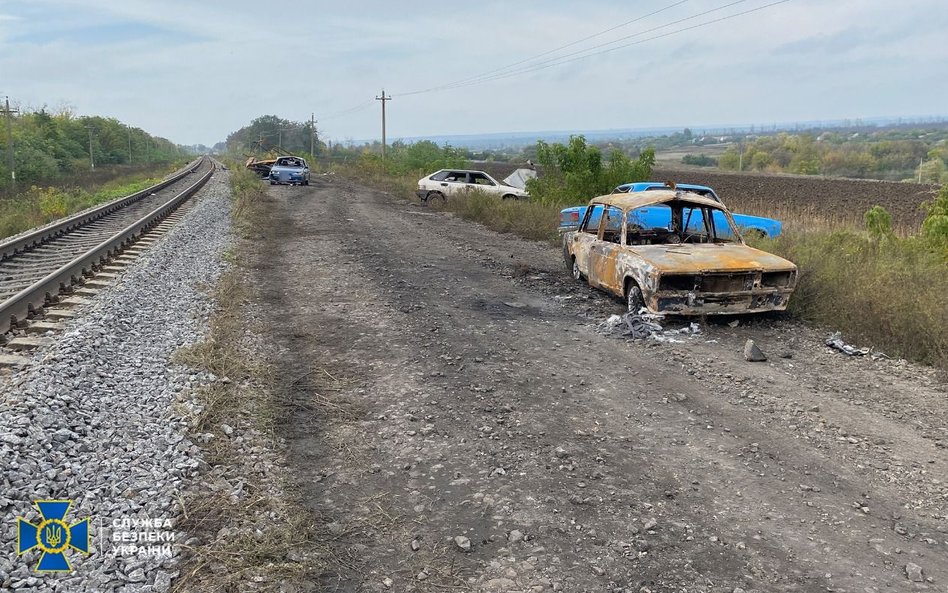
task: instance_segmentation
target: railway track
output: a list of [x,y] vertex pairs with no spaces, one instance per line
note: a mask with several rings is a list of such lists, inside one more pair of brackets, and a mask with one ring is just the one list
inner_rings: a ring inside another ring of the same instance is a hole
[[6,341],[3,336],[26,326],[29,320],[43,317],[47,308],[60,303],[63,298],[73,295],[88,281],[133,244],[161,223],[205,184],[214,172],[215,164],[209,157],[202,157],[161,183],[126,197],[118,199],[26,234],[0,242],[0,343]]

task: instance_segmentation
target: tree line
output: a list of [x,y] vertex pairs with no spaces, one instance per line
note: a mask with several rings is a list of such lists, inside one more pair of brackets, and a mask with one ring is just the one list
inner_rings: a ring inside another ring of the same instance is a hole
[[[182,150],[169,140],[152,135],[139,128],[129,126],[116,119],[97,116],[77,116],[68,111],[50,113],[45,108],[37,111],[24,111],[11,117],[14,166],[16,185],[22,189],[34,185],[54,184],[76,173],[102,166],[169,162],[181,157]],[[8,160],[10,147],[4,145],[5,156],[0,163],[0,188],[7,194],[12,190],[13,182]],[[7,123],[0,120],[0,127]],[[6,138],[4,130],[0,138]]]

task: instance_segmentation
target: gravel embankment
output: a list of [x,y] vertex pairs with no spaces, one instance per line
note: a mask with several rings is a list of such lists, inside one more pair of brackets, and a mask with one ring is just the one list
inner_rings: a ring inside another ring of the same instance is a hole
[[[229,191],[226,173],[218,172],[201,192],[197,203],[170,233],[132,265],[45,349],[36,353],[30,365],[0,381],[0,546],[7,552],[0,556],[0,590],[165,592],[176,575],[176,548],[167,544],[182,544],[187,537],[173,528],[181,493],[203,466],[199,448],[186,437],[181,412],[189,405],[180,396],[188,389],[216,379],[169,363],[178,348],[201,340],[213,305],[210,289],[225,268],[220,255],[232,242]],[[17,558],[17,516],[36,524],[41,520],[32,503],[39,499],[68,499],[74,502],[65,519],[69,525],[91,516],[91,556],[70,549],[65,553],[74,570],[70,573],[34,573],[40,554],[35,550]],[[146,532],[146,553],[119,548],[133,543],[139,532]],[[126,541],[112,541],[115,534]],[[151,519],[144,526],[136,521]]]

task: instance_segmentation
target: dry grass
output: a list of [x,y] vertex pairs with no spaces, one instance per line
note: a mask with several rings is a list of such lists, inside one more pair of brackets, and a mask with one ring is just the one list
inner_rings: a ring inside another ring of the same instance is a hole
[[[219,432],[222,424],[229,424],[243,436],[242,444],[219,433],[202,447],[211,470],[206,471],[197,490],[181,501],[182,518],[177,527],[201,541],[187,549],[182,571],[174,586],[174,592],[215,591],[275,590],[285,584],[314,580],[331,561],[332,552],[320,530],[321,519],[307,509],[280,465],[282,452],[274,449],[276,421],[286,412],[274,403],[272,396],[277,379],[268,366],[248,356],[240,346],[248,330],[244,310],[250,294],[243,279],[245,255],[240,247],[230,257],[235,262],[214,287],[217,306],[204,341],[178,351],[175,362],[215,374],[219,379],[196,394],[202,407],[199,414],[191,419],[191,436]],[[235,225],[244,238],[252,235],[268,214],[265,189],[256,177],[239,170],[233,176]],[[242,491],[234,493],[233,482],[224,478],[241,476]],[[247,447],[257,447],[260,455],[247,455]]]
[[798,288],[790,302],[790,312],[800,318],[842,331],[847,340],[860,345],[870,345],[892,356],[898,356],[948,369],[948,285],[948,266],[942,258],[919,240],[891,237],[873,240],[864,233],[843,229],[829,230],[790,231],[775,239],[754,241],[756,245],[794,261],[800,269]]
[[432,208],[450,211],[466,219],[477,222],[493,230],[503,233],[511,233],[524,238],[558,244],[559,240],[558,228],[560,207],[523,200],[502,200],[493,196],[473,193],[469,195],[449,198],[443,203],[431,203]]

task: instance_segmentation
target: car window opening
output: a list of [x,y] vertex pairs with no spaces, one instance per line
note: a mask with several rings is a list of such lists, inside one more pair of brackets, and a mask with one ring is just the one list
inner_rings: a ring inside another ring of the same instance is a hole
[[[718,228],[728,228],[730,224],[724,212],[719,209],[682,201],[674,201],[663,204],[657,204],[629,211],[626,217],[626,245],[643,245],[725,243],[734,242],[730,237],[719,235]],[[603,240],[613,240],[610,234],[608,239],[604,232]],[[732,231],[732,237],[737,234]]]

